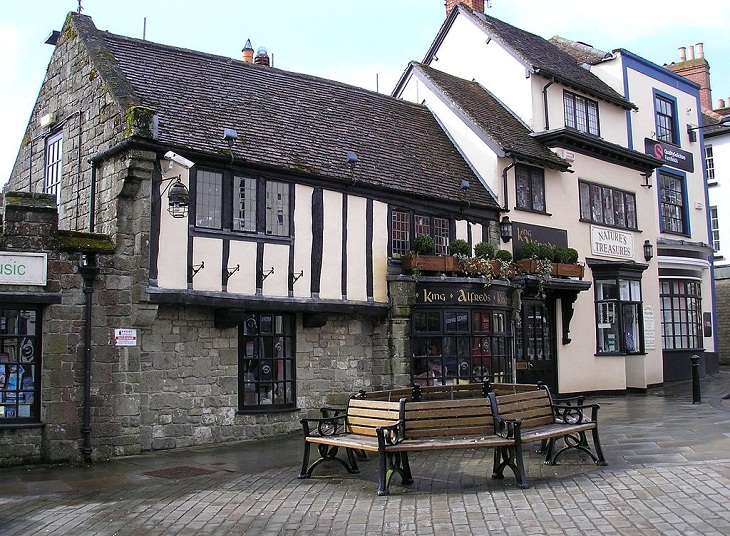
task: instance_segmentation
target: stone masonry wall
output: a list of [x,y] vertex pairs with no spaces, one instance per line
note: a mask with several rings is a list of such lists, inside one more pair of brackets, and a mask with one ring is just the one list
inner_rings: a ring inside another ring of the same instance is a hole
[[719,361],[721,365],[730,365],[730,278],[728,279],[715,279],[716,303],[717,326],[718,332],[719,356]]

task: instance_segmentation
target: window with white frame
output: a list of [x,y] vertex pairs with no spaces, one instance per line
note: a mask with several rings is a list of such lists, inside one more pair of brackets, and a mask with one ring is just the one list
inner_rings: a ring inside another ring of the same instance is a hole
[[597,136],[600,136],[598,109],[598,104],[597,102],[564,90],[564,106],[565,126],[579,131]]
[[45,167],[44,190],[45,193],[57,195],[57,203],[60,203],[62,172],[62,158],[63,132],[59,131],[46,139],[45,158]]
[[713,248],[715,252],[720,251],[720,240],[719,225],[718,210],[716,206],[711,206],[710,209],[711,229],[712,241]]
[[659,172],[661,221],[663,232],[688,235],[684,178],[663,172]]
[[676,124],[676,117],[675,102],[672,100],[656,93],[655,98],[656,124],[656,139],[660,141],[676,144],[678,143]]
[[707,178],[708,184],[712,185],[716,183],[715,175],[714,160],[713,149],[712,145],[705,145],[705,161],[707,173]]
[[434,240],[436,255],[447,255],[451,236],[451,220],[447,218],[423,215],[400,209],[392,209],[391,214],[391,253],[395,259],[411,251],[411,242],[413,238],[422,235],[431,236]]

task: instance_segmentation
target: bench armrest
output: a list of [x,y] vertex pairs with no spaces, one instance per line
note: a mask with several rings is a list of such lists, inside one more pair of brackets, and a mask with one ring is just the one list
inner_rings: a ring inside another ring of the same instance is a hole
[[346,413],[320,418],[304,418],[300,420],[305,437],[315,436],[319,436],[323,437],[343,434],[346,421]]
[[325,406],[320,408],[320,412],[323,418],[329,418],[341,415],[344,415],[347,411],[347,407],[329,406]]
[[514,439],[519,442],[521,438],[521,419],[505,419],[499,416],[494,415],[495,434],[506,439]]
[[583,395],[571,397],[552,398],[553,405],[576,405],[580,406],[584,405],[585,398]]
[[[567,424],[582,424],[590,422],[597,422],[597,417],[599,406],[598,404],[578,405],[567,405],[553,404],[552,407],[555,419]],[[590,416],[586,415],[590,410]]]
[[386,446],[395,445],[403,441],[405,432],[404,425],[405,421],[401,419],[393,423],[392,425],[376,427],[376,432],[378,440],[379,448],[382,449]]

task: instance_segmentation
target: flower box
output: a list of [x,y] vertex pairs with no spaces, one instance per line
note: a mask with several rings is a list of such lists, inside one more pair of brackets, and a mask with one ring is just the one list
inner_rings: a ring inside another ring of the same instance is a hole
[[403,271],[411,271],[416,270],[420,272],[461,272],[461,267],[457,259],[449,255],[442,256],[428,255],[417,255],[402,256],[401,261]]
[[[578,264],[552,263],[551,275],[557,277],[576,277],[582,279],[584,275],[584,265]],[[522,260],[515,261],[519,268],[520,272],[524,273],[533,274],[538,272],[538,261],[534,259],[522,259]]]

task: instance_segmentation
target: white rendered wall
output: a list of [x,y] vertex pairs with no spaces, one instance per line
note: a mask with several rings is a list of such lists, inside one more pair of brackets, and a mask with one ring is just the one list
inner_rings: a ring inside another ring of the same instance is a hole
[[324,190],[323,197],[324,226],[323,231],[323,257],[320,284],[320,299],[342,299],[342,205],[343,197],[341,193]]
[[218,239],[195,237],[193,239],[193,246],[192,266],[198,266],[202,264],[204,265],[193,277],[192,285],[194,290],[218,292],[222,291],[222,260],[223,242]]
[[[163,208],[160,215],[160,228],[158,256],[156,260],[158,272],[158,287],[172,289],[187,289],[187,263],[186,265],[188,242],[188,218],[174,218]],[[184,185],[189,189],[189,171],[174,163],[174,168],[165,174],[169,176],[174,176],[179,174]],[[166,159],[159,163],[165,169],[168,165]]]
[[719,228],[720,250],[715,253],[715,266],[730,266],[730,137],[730,133],[705,139],[705,145],[712,145],[716,186],[709,186],[710,206],[718,206],[718,222]]
[[347,250],[347,300],[367,301],[367,272],[362,268],[366,266],[366,246],[367,228],[366,213],[367,203],[365,199],[360,197],[348,196]]
[[388,213],[388,204],[375,201],[373,203],[373,243],[372,247],[373,251],[372,267],[373,271],[373,298],[375,302],[388,303],[387,271],[388,261],[388,228],[389,222]]
[[312,216],[311,211],[313,188],[308,186],[295,185],[295,199],[294,222],[295,226],[294,237],[294,263],[292,269],[295,274],[303,270],[303,276],[294,283],[293,288],[294,297],[311,297],[311,279],[312,227]]

